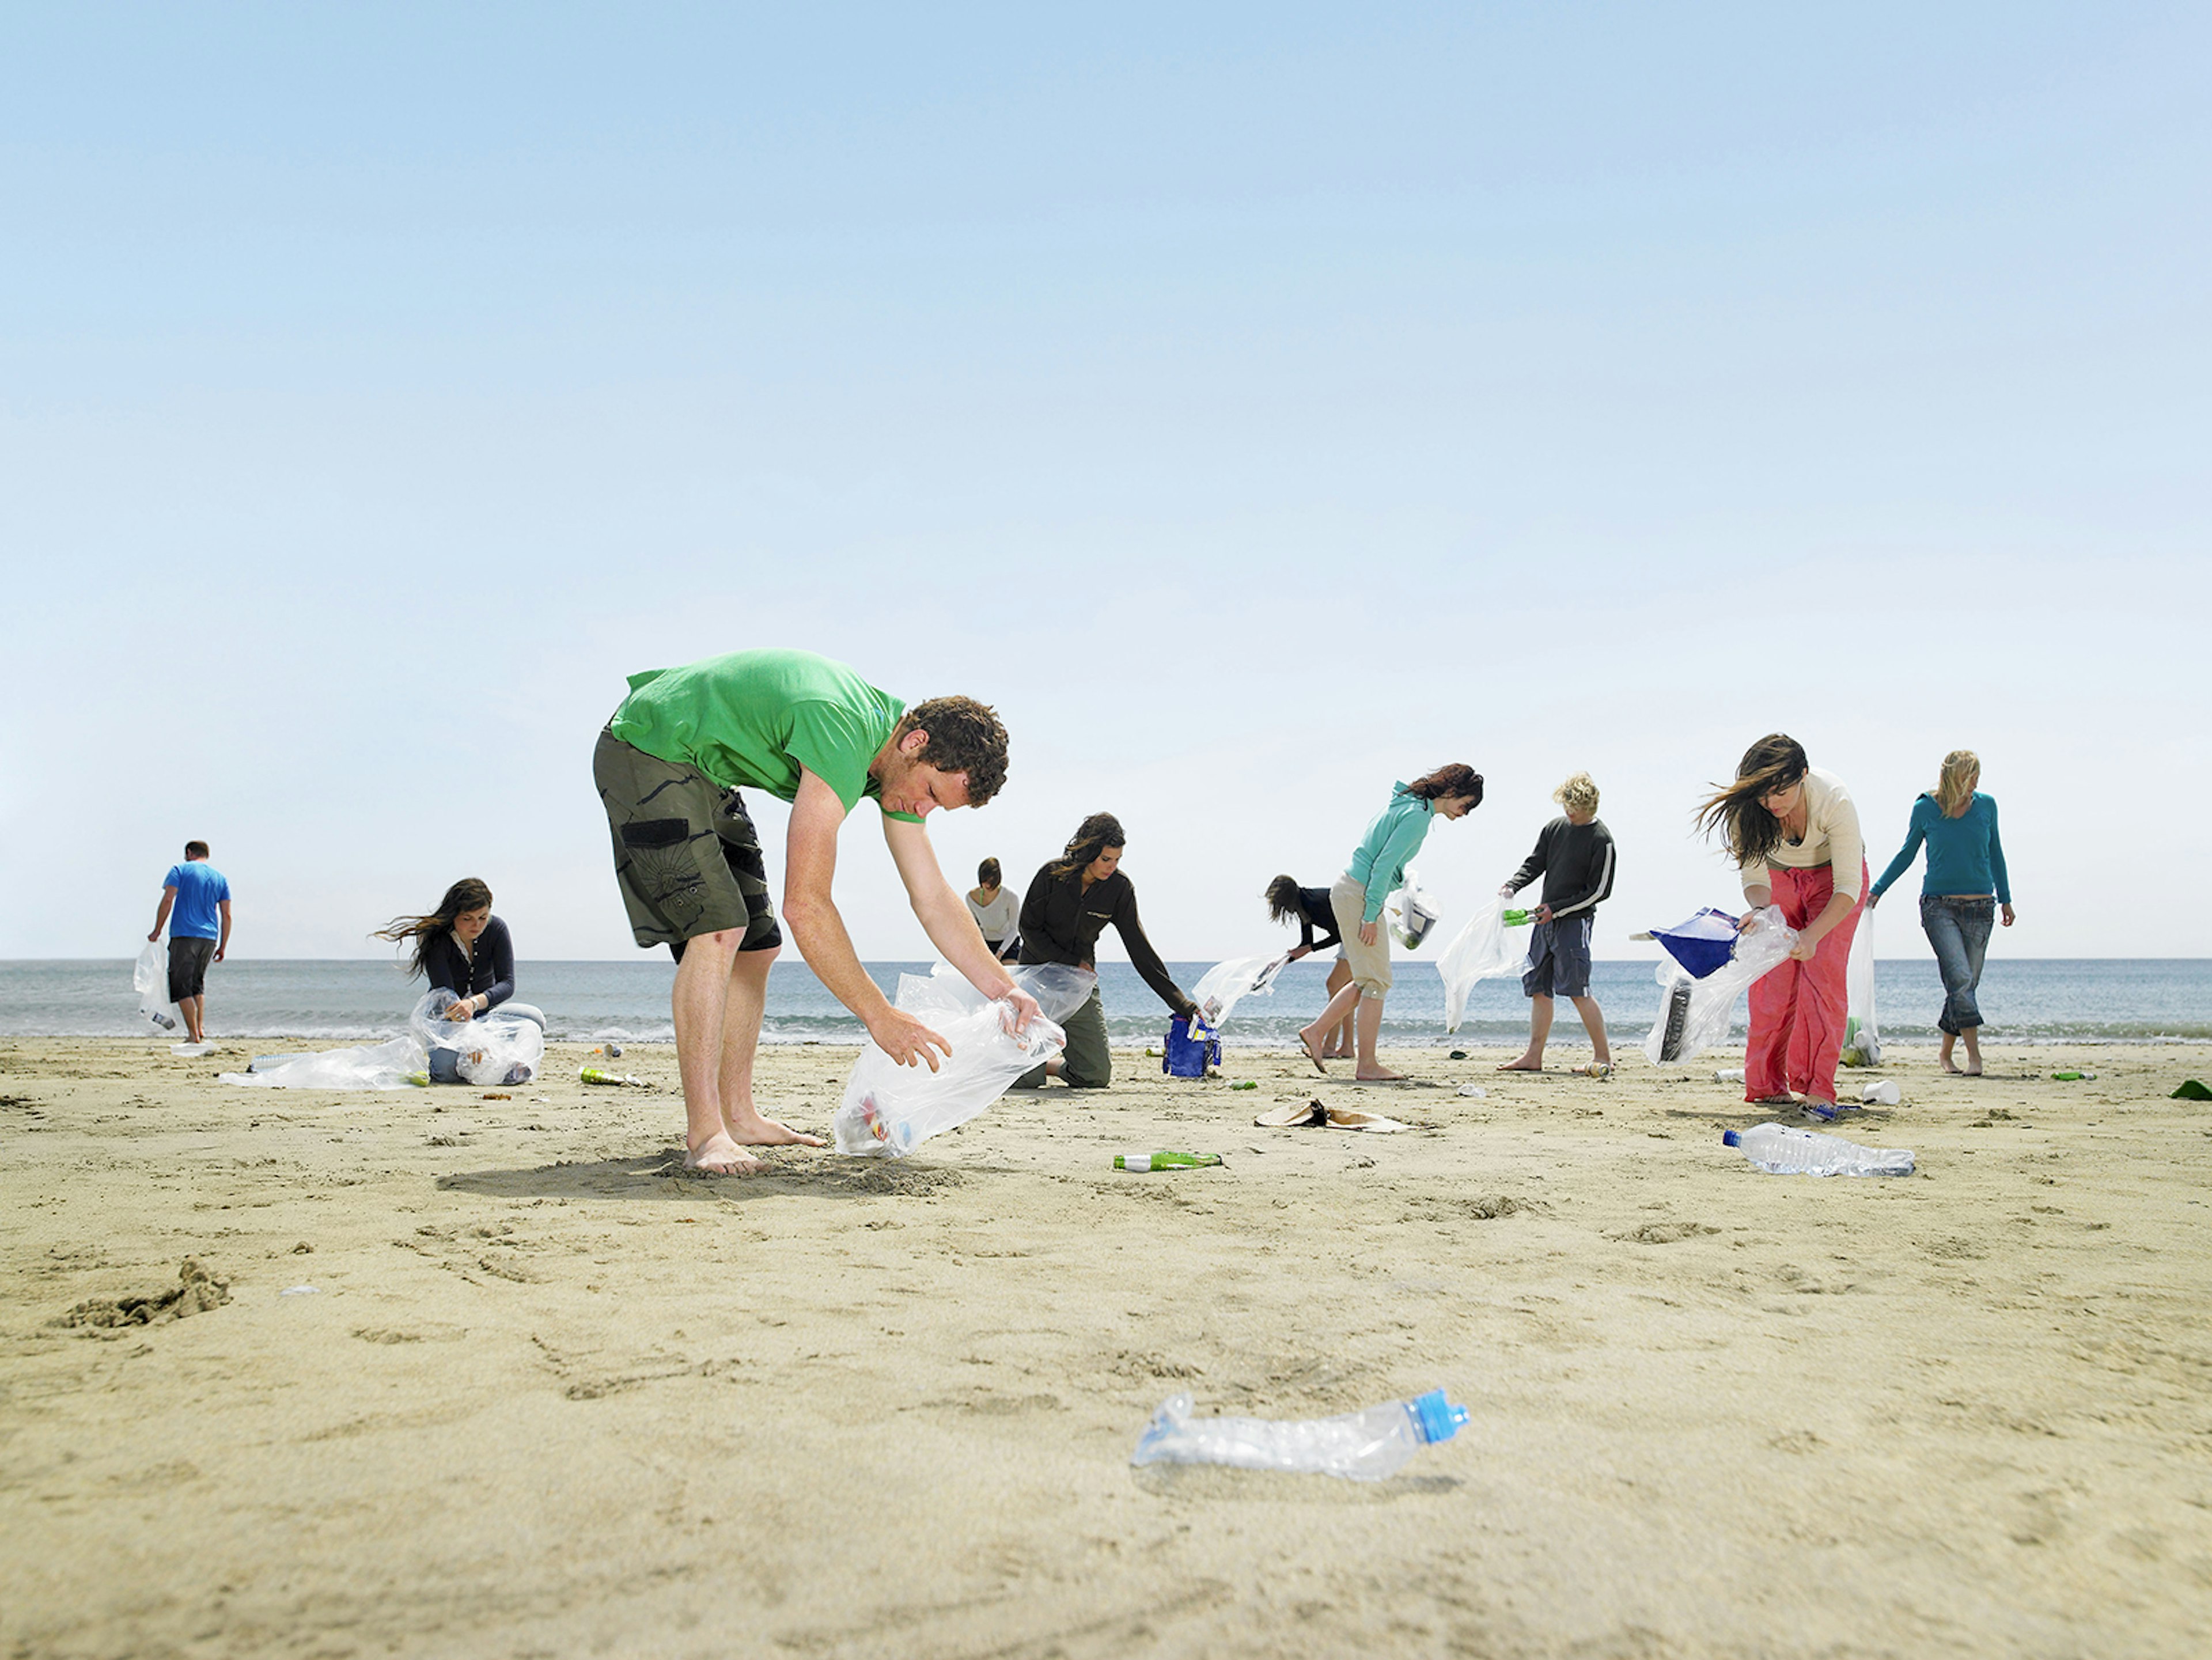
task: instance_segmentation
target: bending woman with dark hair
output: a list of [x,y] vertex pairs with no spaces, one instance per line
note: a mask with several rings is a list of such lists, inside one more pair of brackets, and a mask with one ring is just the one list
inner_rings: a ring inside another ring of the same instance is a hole
[[1405,866],[1417,855],[1435,818],[1459,819],[1481,803],[1483,777],[1462,763],[1445,765],[1410,784],[1396,783],[1389,803],[1370,824],[1346,870],[1330,888],[1330,903],[1352,980],[1334,994],[1319,1018],[1298,1033],[1304,1051],[1317,1070],[1326,1073],[1322,1039],[1356,1010],[1357,1053],[1355,1082],[1394,1082],[1404,1076],[1382,1067],[1376,1055],[1385,997],[1392,982],[1388,939],[1379,919],[1388,896],[1403,885]]
[[[1127,839],[1116,817],[1100,812],[1085,819],[1059,859],[1042,867],[1029,887],[1020,912],[1020,962],[1024,964],[1064,964],[1096,972],[1096,941],[1106,926],[1114,926],[1139,974],[1174,1013],[1188,1020],[1197,1013],[1194,1001],[1176,983],[1142,928],[1132,882],[1118,867]],[[1036,1088],[1049,1076],[1060,1076],[1073,1088],[1104,1088],[1110,1083],[1110,1050],[1100,995],[1097,988],[1064,1025],[1067,1042],[1062,1055],[1018,1079],[1015,1087]]]
[[1018,902],[1003,885],[1000,862],[996,857],[987,857],[978,865],[977,886],[965,895],[966,904],[994,958],[1003,962],[1012,957],[1018,941]]
[[[1335,921],[1328,888],[1305,888],[1286,873],[1273,879],[1263,895],[1268,903],[1270,920],[1279,923],[1295,916],[1301,930],[1301,944],[1290,952],[1292,960],[1301,959],[1316,950],[1341,946],[1342,934]],[[1325,1036],[1321,1052],[1324,1059],[1351,1057],[1356,1039],[1353,1017],[1348,1014]],[[1331,998],[1352,981],[1352,970],[1341,952],[1330,968],[1325,988]],[[1322,930],[1328,937],[1316,939],[1316,928]]]
[[1835,1072],[1847,1022],[1847,961],[1868,878],[1856,807],[1840,779],[1811,765],[1797,741],[1779,733],[1762,739],[1744,753],[1735,783],[1719,788],[1699,809],[1696,822],[1707,835],[1723,828],[1740,870],[1744,897],[1753,909],[1774,904],[1800,936],[1788,959],[1751,984],[1745,1100],[1762,1105],[1798,1104],[1812,1117],[1832,1118],[1835,1109]]
[[[408,974],[425,976],[434,992],[443,990],[450,998],[440,1012],[456,1029],[504,1004],[506,1017],[532,1020],[543,1030],[545,1017],[532,1006],[510,1003],[515,983],[513,948],[507,926],[491,912],[492,892],[482,879],[471,878],[453,883],[431,915],[398,917],[372,937],[415,944]],[[436,1046],[428,1054],[430,1073],[434,1082],[459,1082],[458,1047]]]

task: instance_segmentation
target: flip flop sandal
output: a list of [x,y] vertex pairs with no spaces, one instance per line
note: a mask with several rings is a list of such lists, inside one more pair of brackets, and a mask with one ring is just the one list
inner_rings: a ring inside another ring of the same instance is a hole
[[1328,1128],[1363,1132],[1387,1134],[1408,1129],[1411,1126],[1380,1115],[1346,1109],[1328,1109],[1324,1120]]

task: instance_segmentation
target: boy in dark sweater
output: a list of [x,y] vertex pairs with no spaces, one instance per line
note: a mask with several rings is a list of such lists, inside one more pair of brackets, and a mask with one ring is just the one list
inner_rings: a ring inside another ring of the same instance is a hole
[[1499,891],[1509,897],[1542,875],[1544,883],[1522,983],[1531,1001],[1531,1037],[1524,1055],[1498,1069],[1540,1071],[1556,995],[1571,997],[1593,1043],[1592,1076],[1603,1076],[1610,1070],[1610,1055],[1601,1009],[1589,992],[1591,938],[1595,907],[1610,894],[1615,871],[1615,848],[1608,830],[1595,818],[1600,793],[1588,773],[1578,771],[1553,792],[1565,814],[1545,825],[1532,853]]

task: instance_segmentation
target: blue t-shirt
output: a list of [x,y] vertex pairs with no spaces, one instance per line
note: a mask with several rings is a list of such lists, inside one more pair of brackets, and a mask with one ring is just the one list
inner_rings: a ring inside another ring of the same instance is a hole
[[204,860],[190,860],[171,867],[163,880],[163,887],[173,887],[177,891],[168,925],[170,937],[220,939],[219,905],[231,898],[226,878]]

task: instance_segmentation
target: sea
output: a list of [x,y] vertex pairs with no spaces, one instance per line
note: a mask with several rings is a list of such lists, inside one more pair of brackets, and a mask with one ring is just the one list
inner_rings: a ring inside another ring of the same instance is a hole
[[[2212,1043],[2212,959],[1991,959],[1979,990],[1985,1042],[2039,1044]],[[240,959],[210,968],[207,1023],[210,1038],[359,1041],[398,1035],[422,988],[392,964],[371,960]],[[545,1012],[550,1037],[571,1042],[669,1043],[672,962],[646,959],[526,962],[517,967],[518,997]],[[131,959],[0,960],[0,1037],[151,1036],[153,1029],[137,1015]],[[771,970],[763,1039],[771,1043],[859,1044],[863,1029],[803,964],[786,958]],[[1325,1003],[1326,961],[1291,964],[1270,994],[1240,1001],[1223,1032],[1228,1046],[1285,1048]],[[1930,958],[1879,962],[1876,977],[1877,1025],[1890,1041],[1935,1041],[1942,993]],[[1386,1047],[1432,1047],[1444,1040],[1443,986],[1432,963],[1397,959],[1382,1035]],[[1655,963],[1610,961],[1594,964],[1592,985],[1616,1044],[1639,1043],[1660,1009]],[[1110,1033],[1116,1045],[1158,1045],[1170,1016],[1127,964],[1105,963],[1099,972]],[[1492,1046],[1525,1041],[1528,1006],[1516,980],[1479,982],[1454,1043]],[[894,997],[901,974],[927,974],[927,962],[868,964],[875,982]],[[1571,1047],[1585,1042],[1572,1005],[1559,1002],[1554,1041]],[[1182,985],[1191,987],[1211,964],[1189,962],[1169,965]]]

